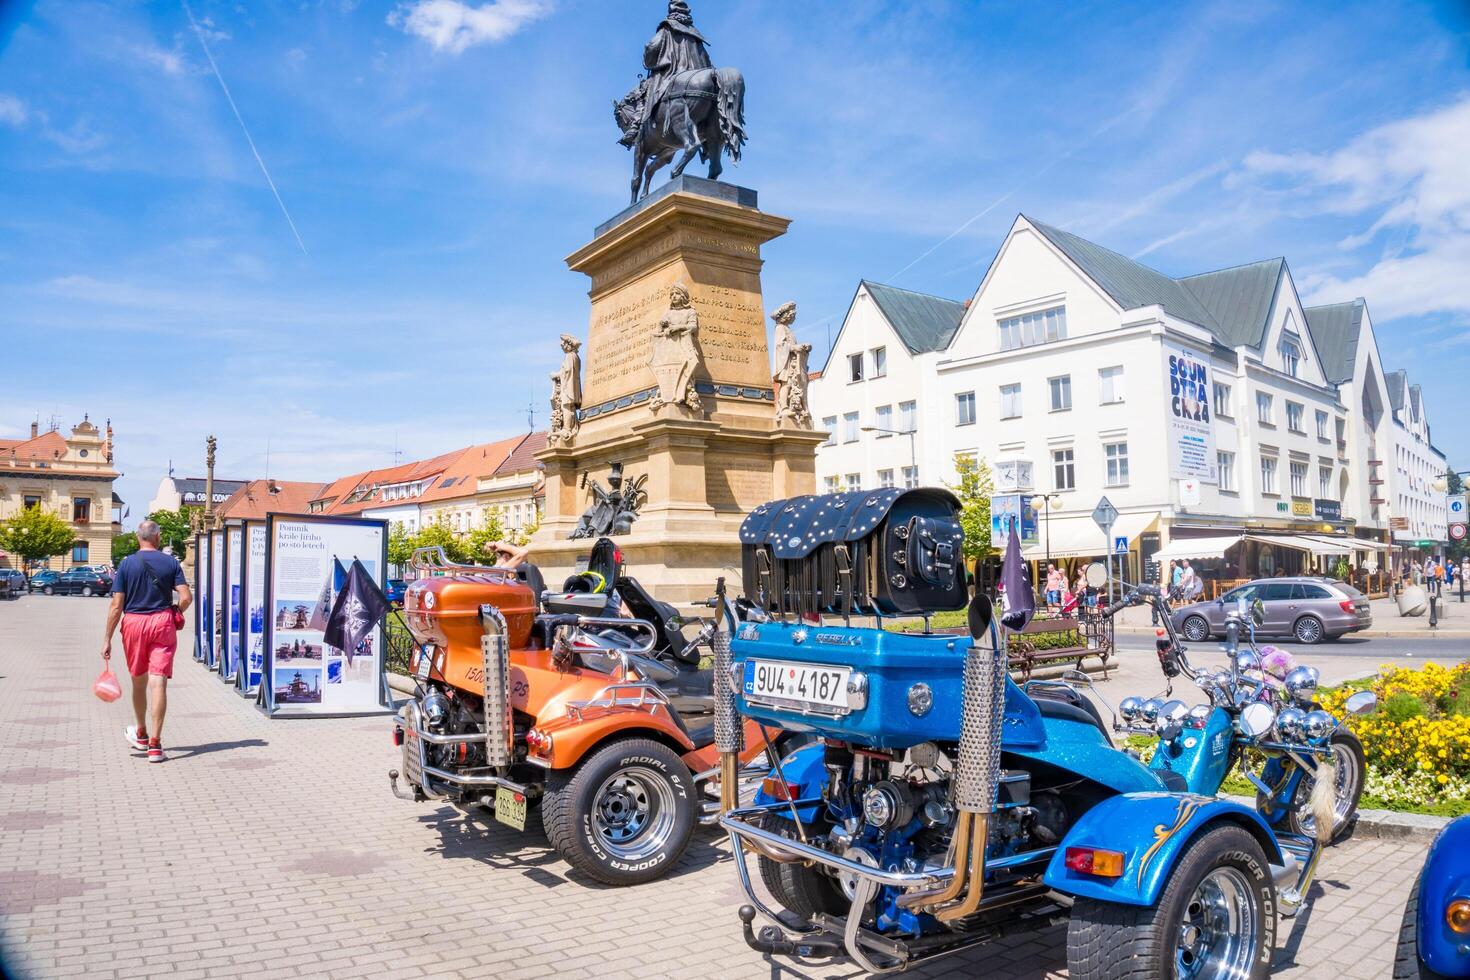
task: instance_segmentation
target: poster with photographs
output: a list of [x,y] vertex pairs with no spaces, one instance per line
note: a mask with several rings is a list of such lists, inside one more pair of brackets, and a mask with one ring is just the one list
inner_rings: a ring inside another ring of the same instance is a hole
[[384,710],[382,629],[375,631],[350,654],[327,645],[324,638],[328,618],[352,562],[357,559],[381,588],[386,564],[386,521],[374,520],[275,515],[270,515],[265,529],[264,660],[265,707],[271,715],[332,715],[369,713]]
[[219,673],[222,679],[234,683],[238,676],[240,660],[240,630],[243,560],[243,528],[239,526],[226,527],[225,536],[223,586],[224,607],[222,615],[224,628],[223,633]]
[[237,678],[237,686],[242,694],[252,694],[259,688],[265,659],[265,578],[267,527],[263,521],[246,521],[244,527],[245,552],[243,567],[243,615],[240,633],[240,648],[243,656],[242,669]]
[[211,565],[210,534],[202,532],[195,537],[196,601],[196,649],[195,658],[199,663],[213,664],[212,644],[213,628],[211,613],[213,606],[210,595]]
[[210,644],[209,649],[210,659],[206,662],[210,669],[218,671],[224,652],[224,590],[223,586],[225,534],[223,530],[210,532],[210,584],[208,606],[211,618]]

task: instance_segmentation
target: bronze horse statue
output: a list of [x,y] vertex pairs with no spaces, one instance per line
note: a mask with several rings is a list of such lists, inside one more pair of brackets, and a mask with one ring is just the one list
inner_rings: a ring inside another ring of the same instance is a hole
[[[674,74],[657,103],[651,107],[630,146],[635,156],[630,204],[648,195],[653,175],[682,151],[682,155],[671,171],[671,178],[680,177],[696,153],[709,163],[708,179],[716,180],[722,171],[722,155],[727,152],[732,160],[738,163],[746,137],[744,127],[744,82],[742,74],[735,68],[702,68]],[[620,129],[627,130],[635,125],[639,108],[635,95],[614,102],[614,112]]]

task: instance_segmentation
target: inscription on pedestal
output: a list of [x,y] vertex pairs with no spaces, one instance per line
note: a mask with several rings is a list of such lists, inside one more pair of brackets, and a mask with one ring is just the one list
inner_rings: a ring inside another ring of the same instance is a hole
[[734,456],[721,460],[711,459],[706,470],[706,493],[709,504],[718,512],[747,511],[772,498],[772,476],[770,459]]

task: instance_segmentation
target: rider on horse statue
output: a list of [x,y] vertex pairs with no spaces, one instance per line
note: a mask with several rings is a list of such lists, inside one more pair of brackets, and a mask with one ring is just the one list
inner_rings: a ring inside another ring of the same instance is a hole
[[691,12],[686,0],[670,0],[668,15],[659,25],[654,36],[645,47],[643,61],[648,73],[626,98],[637,107],[633,124],[625,130],[619,142],[629,147],[636,141],[639,130],[652,110],[667,91],[673,77],[681,72],[714,67],[706,49],[707,42],[693,25]]

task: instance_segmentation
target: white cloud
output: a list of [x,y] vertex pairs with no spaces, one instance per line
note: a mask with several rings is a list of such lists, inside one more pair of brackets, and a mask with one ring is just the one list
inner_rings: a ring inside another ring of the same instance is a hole
[[26,122],[28,115],[25,103],[17,97],[4,93],[0,93],[0,124],[4,124],[19,127]]
[[1311,300],[1329,302],[1364,296],[1378,319],[1442,312],[1470,313],[1470,172],[1470,97],[1469,93],[1450,104],[1416,116],[1386,124],[1357,137],[1339,150],[1323,154],[1254,152],[1244,160],[1245,176],[1260,180],[1281,179],[1320,213],[1371,219],[1363,230],[1338,242],[1346,252],[1364,251],[1381,241],[1366,270],[1356,275],[1327,273],[1307,278]]
[[435,49],[457,54],[472,46],[502,41],[514,35],[528,24],[549,14],[554,6],[552,0],[496,0],[476,6],[457,0],[409,0],[389,14],[388,24],[429,42]]
[[133,50],[140,61],[157,68],[170,75],[178,75],[183,74],[187,66],[181,54],[176,50],[167,50],[156,45],[139,45]]

